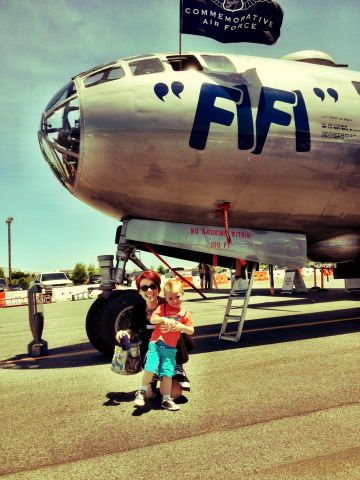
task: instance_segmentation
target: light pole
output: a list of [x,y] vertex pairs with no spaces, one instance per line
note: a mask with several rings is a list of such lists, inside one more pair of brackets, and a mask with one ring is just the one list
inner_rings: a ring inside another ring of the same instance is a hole
[[13,217],[9,217],[6,219],[6,223],[8,227],[8,276],[9,288],[12,282],[11,262],[11,224],[13,221]]

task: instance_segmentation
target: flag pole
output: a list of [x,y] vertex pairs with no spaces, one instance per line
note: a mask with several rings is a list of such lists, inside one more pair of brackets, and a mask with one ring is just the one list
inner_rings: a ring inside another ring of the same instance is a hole
[[182,26],[183,5],[183,0],[180,0],[180,4],[179,21],[179,49],[180,67],[179,66],[181,72],[182,69],[182,38],[181,34]]

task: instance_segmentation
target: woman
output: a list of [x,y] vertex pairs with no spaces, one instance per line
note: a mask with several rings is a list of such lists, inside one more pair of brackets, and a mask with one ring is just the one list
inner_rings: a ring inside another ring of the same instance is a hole
[[[140,274],[136,279],[136,287],[143,300],[133,306],[129,325],[120,324],[120,329],[116,334],[115,338],[119,343],[123,334],[129,331],[132,341],[141,341],[140,349],[143,363],[144,364],[152,329],[156,327],[150,323],[150,317],[157,307],[166,301],[159,295],[161,284],[161,280],[159,275],[155,271],[148,270]],[[187,353],[184,349],[184,345],[178,343],[178,351],[176,359],[177,363],[175,370],[175,374],[173,378],[171,396],[175,398],[179,397],[182,393],[183,389],[190,390],[190,385],[188,380],[185,375],[182,365],[187,359]],[[157,379],[151,384],[152,388],[146,395],[151,398],[155,395]],[[182,327],[178,326],[174,330]]]

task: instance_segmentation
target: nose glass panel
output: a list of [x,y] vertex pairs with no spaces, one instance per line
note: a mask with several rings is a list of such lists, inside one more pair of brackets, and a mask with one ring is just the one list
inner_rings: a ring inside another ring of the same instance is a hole
[[71,81],[53,97],[47,106],[46,110],[43,114],[39,134],[39,141],[42,152],[45,159],[59,180],[67,187],[73,185],[75,181],[78,167],[80,148],[80,114],[79,103],[75,85]]

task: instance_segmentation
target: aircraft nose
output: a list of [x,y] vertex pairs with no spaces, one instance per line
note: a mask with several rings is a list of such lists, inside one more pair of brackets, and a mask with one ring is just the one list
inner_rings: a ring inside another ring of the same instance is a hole
[[79,162],[80,142],[80,113],[78,95],[74,82],[72,81],[67,84],[54,95],[46,107],[42,115],[38,137],[43,156],[59,180],[67,187],[73,185],[75,181]]

